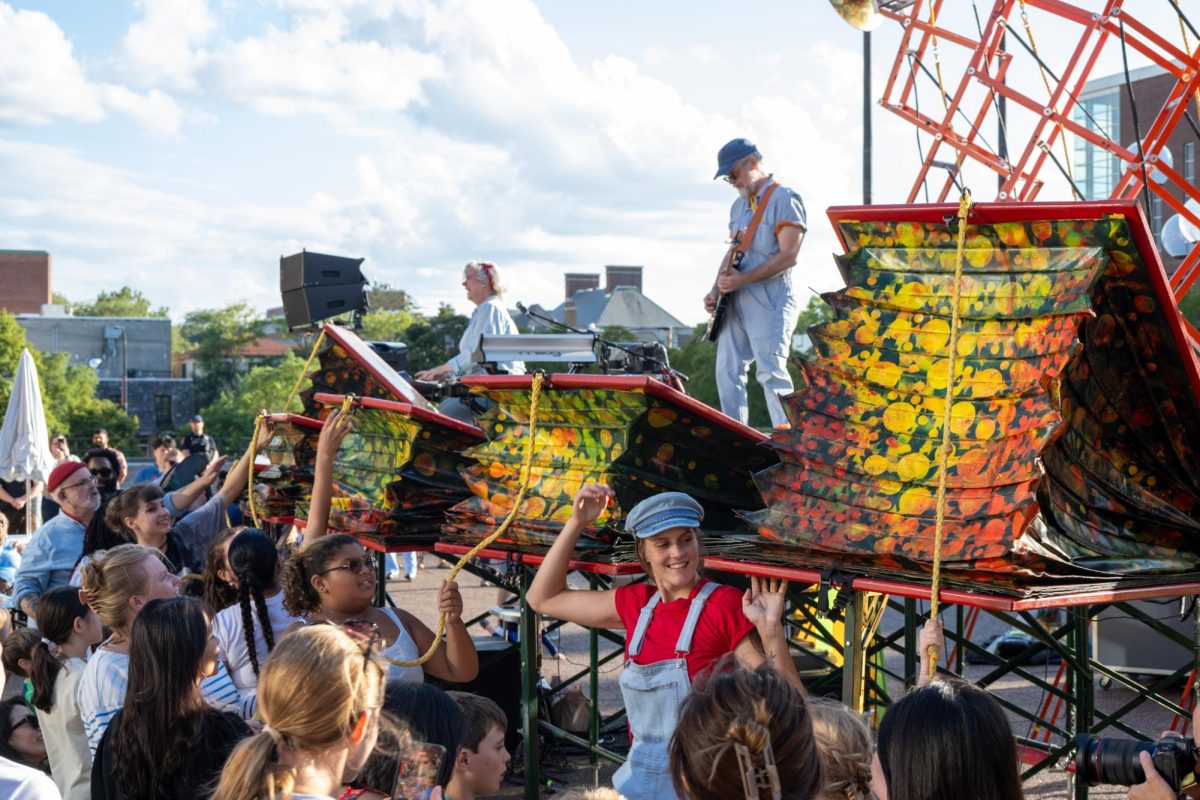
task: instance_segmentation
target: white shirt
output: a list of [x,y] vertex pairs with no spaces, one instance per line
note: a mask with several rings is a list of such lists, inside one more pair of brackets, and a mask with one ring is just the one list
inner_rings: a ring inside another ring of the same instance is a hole
[[12,800],[60,800],[61,796],[53,780],[47,775],[35,769],[4,758],[0,758],[0,796]]
[[[398,661],[413,661],[419,658],[420,654],[416,644],[396,612],[388,606],[384,606],[383,611],[389,615],[398,630],[397,639],[388,647],[382,651],[383,655]],[[419,683],[424,681],[424,672],[421,666],[402,667],[390,663],[386,679],[387,683],[396,682],[406,682]]]
[[91,793],[90,787],[91,755],[76,697],[77,688],[86,667],[86,660],[77,658],[66,658],[55,680],[52,709],[48,712],[35,709],[46,747],[53,779],[64,800],[89,800]]
[[[256,691],[258,677],[254,672],[246,642],[242,611],[240,605],[236,604],[219,611],[212,621],[213,634],[217,639],[223,659],[228,666],[234,684],[242,694]],[[284,591],[280,591],[265,599],[268,615],[275,642],[278,642],[287,628],[302,619],[289,614],[283,606]],[[260,624],[257,610],[251,603],[251,614],[254,632],[255,650],[260,669],[268,654],[268,649]]]
[[[481,336],[514,335],[519,333],[515,323],[497,296],[492,295],[478,305],[472,314],[468,325],[459,341],[459,353],[448,362],[451,368],[453,377],[483,372],[481,365],[474,361],[473,357]],[[496,367],[510,374],[525,374],[525,362],[516,361],[512,362],[498,362]]]

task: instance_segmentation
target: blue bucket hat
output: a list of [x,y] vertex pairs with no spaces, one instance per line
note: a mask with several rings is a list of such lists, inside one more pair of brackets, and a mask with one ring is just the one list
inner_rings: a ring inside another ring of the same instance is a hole
[[626,518],[625,525],[626,531],[640,539],[648,538],[669,529],[677,527],[686,527],[699,528],[704,516],[704,509],[693,497],[681,492],[663,492],[641,501],[632,508]]
[[732,140],[723,146],[718,153],[718,169],[713,180],[724,177],[739,161],[750,156],[754,156],[760,159],[763,158],[755,145],[746,138],[738,138]]

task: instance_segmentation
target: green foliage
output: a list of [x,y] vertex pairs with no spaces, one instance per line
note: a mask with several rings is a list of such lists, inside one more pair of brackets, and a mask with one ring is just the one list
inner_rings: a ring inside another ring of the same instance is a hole
[[404,339],[408,346],[408,362],[410,372],[431,368],[444,363],[458,352],[459,341],[469,322],[467,317],[455,313],[452,307],[444,303],[439,307],[437,315],[427,318],[419,317],[406,329]]
[[410,296],[406,291],[394,288],[386,283],[374,283],[369,291],[368,296],[370,309],[378,311],[415,311],[415,305]]
[[610,342],[620,343],[633,342],[638,340],[636,335],[625,327],[612,325],[614,326],[604,326],[600,334],[602,338]]
[[373,341],[404,341],[410,326],[419,319],[419,314],[406,310],[398,309],[394,310],[373,310],[362,317],[363,328],[360,334],[364,340]]
[[254,309],[242,301],[217,309],[204,309],[187,314],[180,328],[180,336],[196,353],[198,371],[203,375],[195,380],[195,393],[198,405],[202,407],[213,403],[224,393],[236,389],[242,377],[236,351],[263,335],[267,321]]
[[[236,388],[224,390],[217,399],[201,410],[205,423],[205,432],[214,437],[221,451],[235,453],[243,451],[247,446],[253,431],[255,418],[260,411],[281,412],[290,391],[304,367],[305,359],[290,353],[277,364],[255,367],[242,377]],[[287,410],[297,412],[302,408],[297,397]]]
[[121,317],[168,317],[168,310],[164,307],[152,310],[150,302],[141,292],[126,286],[111,292],[100,292],[95,299],[89,302],[70,303],[69,307],[75,316]]
[[1200,291],[1193,289],[1178,302],[1179,309],[1183,317],[1189,321],[1195,327],[1200,328]]
[[94,371],[86,367],[69,365],[69,355],[65,353],[42,354],[31,346],[13,315],[0,310],[0,409],[6,409],[22,349],[29,348],[37,369],[49,434],[66,431],[74,452],[82,452],[90,441],[92,431],[100,427],[108,428],[111,443],[124,450],[136,452],[137,418],[130,418],[116,403],[95,398],[97,379]]

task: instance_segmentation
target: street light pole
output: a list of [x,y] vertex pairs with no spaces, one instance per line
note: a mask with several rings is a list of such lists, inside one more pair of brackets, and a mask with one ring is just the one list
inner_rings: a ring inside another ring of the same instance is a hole
[[125,327],[121,327],[122,356],[122,372],[121,395],[121,408],[128,413],[128,400],[127,389],[128,367],[127,332]]

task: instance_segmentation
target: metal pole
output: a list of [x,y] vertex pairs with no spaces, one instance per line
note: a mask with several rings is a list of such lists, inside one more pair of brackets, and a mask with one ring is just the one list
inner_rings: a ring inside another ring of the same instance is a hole
[[532,571],[522,564],[519,568],[519,599],[521,612],[519,626],[519,632],[522,675],[521,687],[525,781],[525,800],[538,800],[540,793],[539,757],[538,748],[538,658],[539,652],[538,615],[529,605],[526,599],[526,593],[532,581]]
[[864,712],[865,655],[863,645],[864,611],[864,593],[854,589],[851,601],[845,611],[843,643],[843,690],[842,703],[856,713]]
[[872,202],[872,150],[873,142],[872,119],[871,58],[871,34],[868,30],[863,35],[863,96],[862,100],[863,112],[863,153],[862,174],[863,204],[869,206]]
[[[998,138],[997,155],[1007,163],[1008,153],[1006,131],[1007,116],[1006,101],[1006,96],[1000,92],[998,99]],[[1002,190],[1007,179],[1006,175],[998,174],[998,194]],[[1007,36],[1006,32],[1002,34],[1000,50],[1006,53],[1006,42]],[[1006,77],[1001,81],[1006,84]]]
[[125,328],[121,328],[122,352],[122,361],[123,365],[121,389],[121,406],[122,410],[128,413],[128,400],[127,389],[128,367],[127,333]]

